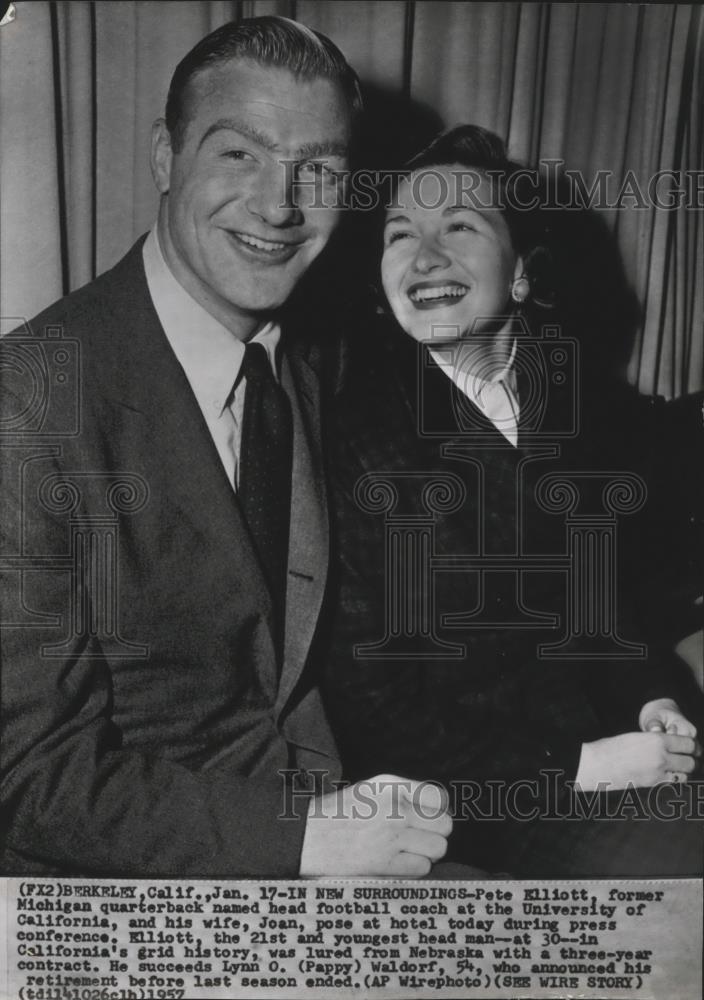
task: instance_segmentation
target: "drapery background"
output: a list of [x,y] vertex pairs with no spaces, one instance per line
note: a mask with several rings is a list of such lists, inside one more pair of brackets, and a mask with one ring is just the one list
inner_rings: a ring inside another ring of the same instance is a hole
[[[557,157],[591,181],[599,170],[613,171],[614,188],[631,169],[644,187],[656,171],[704,171],[704,15],[699,5],[560,3],[364,2],[357,0],[256,0],[252,2],[128,2],[18,2],[16,20],[0,28],[0,312],[5,330],[85,282],[116,262],[153,220],[158,202],[147,165],[150,123],[162,113],[171,72],[181,57],[204,34],[233,17],[275,13],[293,17],[332,37],[375,95],[385,93],[435,110],[446,126],[469,120],[505,136],[512,156],[528,162]],[[643,308],[627,374],[640,390],[672,397],[704,388],[704,221],[702,209],[685,204],[673,210],[639,207],[605,209],[602,214],[618,241],[626,277]]]

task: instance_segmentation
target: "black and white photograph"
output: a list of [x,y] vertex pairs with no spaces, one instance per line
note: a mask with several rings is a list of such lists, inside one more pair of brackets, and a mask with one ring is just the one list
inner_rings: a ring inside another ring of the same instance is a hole
[[0,579],[0,886],[0,1000],[295,998],[700,998],[702,989],[704,836],[704,11],[699,4],[529,3],[424,0],[17,0],[0,4]]

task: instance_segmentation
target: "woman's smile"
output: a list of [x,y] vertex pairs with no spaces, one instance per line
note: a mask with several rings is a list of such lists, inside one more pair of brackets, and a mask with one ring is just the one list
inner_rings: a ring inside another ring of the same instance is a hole
[[408,290],[408,296],[416,309],[423,310],[456,305],[470,291],[467,285],[459,282],[449,281],[436,281],[415,282]]

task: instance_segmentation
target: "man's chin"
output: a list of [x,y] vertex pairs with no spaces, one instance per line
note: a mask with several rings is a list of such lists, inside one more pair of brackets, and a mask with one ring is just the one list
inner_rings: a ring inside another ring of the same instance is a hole
[[293,291],[294,284],[287,282],[284,286],[280,285],[272,288],[260,287],[234,293],[232,287],[221,290],[221,296],[223,300],[231,310],[244,314],[255,315],[274,313],[281,309]]

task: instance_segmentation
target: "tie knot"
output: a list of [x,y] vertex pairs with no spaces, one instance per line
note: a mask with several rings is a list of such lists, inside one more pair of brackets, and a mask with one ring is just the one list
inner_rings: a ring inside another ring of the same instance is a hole
[[241,368],[241,374],[247,380],[265,380],[273,378],[273,373],[266,350],[262,344],[255,343],[245,345],[245,353]]

